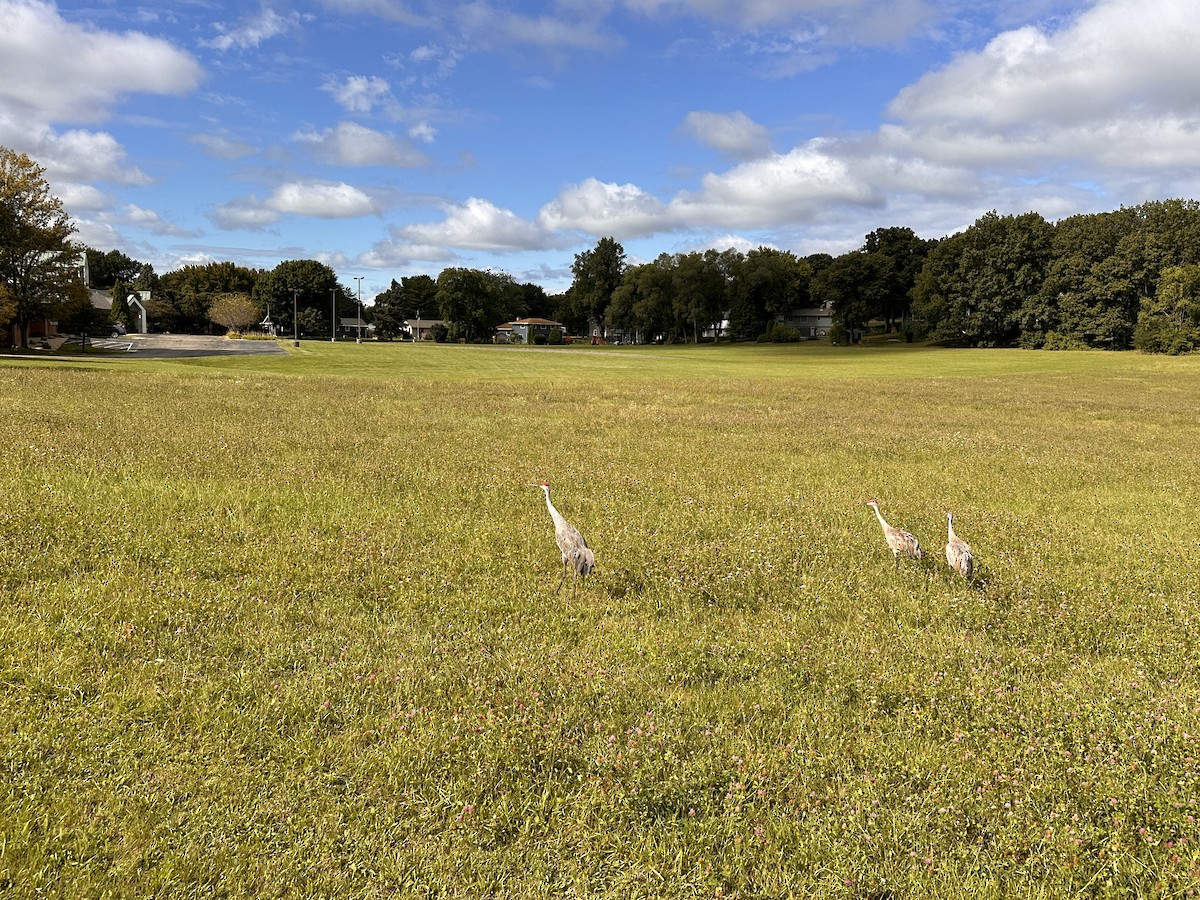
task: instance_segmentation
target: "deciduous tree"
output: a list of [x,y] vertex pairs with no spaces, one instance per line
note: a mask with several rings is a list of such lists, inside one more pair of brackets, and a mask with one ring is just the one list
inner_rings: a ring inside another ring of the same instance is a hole
[[268,272],[262,274],[255,282],[251,296],[260,307],[269,309],[273,320],[280,324],[280,333],[287,334],[293,331],[293,308],[298,314],[306,310],[313,310],[305,322],[310,326],[306,331],[310,334],[330,333],[333,326],[331,321],[334,299],[339,310],[355,299],[338,282],[336,273],[327,265],[315,260],[285,260]]
[[624,247],[612,237],[601,238],[594,249],[576,254],[572,269],[574,278],[570,291],[572,302],[577,306],[577,315],[587,318],[588,324],[604,329],[605,314],[614,294],[620,285],[626,268]]
[[81,251],[69,241],[76,230],[59,199],[52,194],[44,176],[44,169],[27,156],[0,146],[0,283],[6,288],[12,307],[12,319],[19,329],[19,345],[27,348],[30,323],[38,319],[51,317],[54,307],[66,300],[72,282],[81,282],[78,260]]
[[486,340],[503,318],[503,304],[506,287],[512,283],[511,277],[505,274],[469,268],[449,268],[442,271],[437,280],[437,302],[442,318],[446,321],[451,339],[462,339],[470,342]]
[[212,321],[232,332],[243,332],[261,321],[263,314],[262,309],[251,298],[250,294],[239,292],[217,294],[209,308],[209,316]]
[[1142,301],[1136,329],[1136,347],[1147,352],[1175,354],[1192,352],[1200,347],[1200,264],[1166,268],[1162,273],[1155,295]]

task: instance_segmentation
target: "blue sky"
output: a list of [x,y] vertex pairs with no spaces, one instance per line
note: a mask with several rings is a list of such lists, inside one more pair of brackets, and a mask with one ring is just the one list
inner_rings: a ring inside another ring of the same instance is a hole
[[1200,18],[1192,0],[564,0],[557,2],[422,0],[168,0],[160,3],[0,1],[0,143],[39,161],[88,245],[150,262],[160,274],[185,264],[226,261],[268,270],[284,259],[319,258],[349,287],[361,275],[365,300],[403,276],[462,266],[497,269],[555,292],[570,286],[573,256],[611,234],[635,263],[667,252],[769,246],[804,254],[852,250],[875,228],[907,225],[926,238],[953,234],[986,212],[1039,212],[1050,220],[1171,197],[1200,198]]

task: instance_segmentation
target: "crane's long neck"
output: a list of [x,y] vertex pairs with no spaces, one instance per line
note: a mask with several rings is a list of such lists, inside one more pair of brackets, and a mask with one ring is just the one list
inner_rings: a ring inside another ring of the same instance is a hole
[[557,510],[552,503],[550,497],[550,492],[549,487],[545,485],[541,485],[544,494],[547,507],[553,521],[557,524],[563,521],[561,514]]
[[885,531],[890,527],[880,512],[877,505],[873,504],[870,504],[881,526]]
[[955,533],[953,527],[953,516],[952,512],[947,514],[948,526],[948,536],[951,541],[955,538]]

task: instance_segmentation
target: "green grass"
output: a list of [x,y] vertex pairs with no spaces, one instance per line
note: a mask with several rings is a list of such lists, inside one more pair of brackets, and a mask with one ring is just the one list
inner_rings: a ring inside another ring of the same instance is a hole
[[[158,361],[114,357],[0,362],[0,896],[848,897],[1173,896],[1200,889],[1200,692],[1197,558],[1200,554],[1200,361],[1124,354],[759,346],[574,350],[306,343],[284,356]],[[561,511],[589,537],[599,571],[577,590],[554,595],[560,560],[536,480],[546,479]],[[865,499],[876,496],[885,517],[922,538],[926,559],[896,567]],[[972,585],[952,577],[942,558],[947,508],[976,553],[981,577]]]

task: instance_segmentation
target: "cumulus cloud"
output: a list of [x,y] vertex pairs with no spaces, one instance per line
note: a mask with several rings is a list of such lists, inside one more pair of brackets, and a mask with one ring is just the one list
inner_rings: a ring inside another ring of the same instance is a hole
[[542,227],[551,230],[581,231],[593,235],[619,234],[627,238],[648,235],[672,227],[666,207],[656,198],[635,185],[607,183],[592,178],[564,190],[540,211],[538,220]]
[[1194,50],[1200,40],[1200,18],[1189,0],[1102,0],[1055,32],[1031,25],[998,34],[982,51],[965,53],[901,91],[887,110],[908,133],[913,149],[931,158],[976,165],[1017,163],[1021,160],[1088,160],[1104,165],[1195,164],[1200,158],[1200,57]]
[[132,93],[181,94],[195,89],[203,74],[195,58],[166,42],[137,32],[114,33],[65,21],[52,4],[37,0],[0,0],[0,81],[0,106],[39,124],[58,122],[94,122],[106,120],[122,97]]
[[99,181],[132,185],[146,185],[152,180],[138,168],[126,166],[127,152],[110,133],[73,129],[60,134],[47,130],[36,143],[35,152],[53,181],[78,182]]
[[319,218],[345,218],[376,214],[381,211],[373,199],[359,188],[344,183],[290,182],[277,188],[266,202],[267,207],[281,213],[288,213]]
[[727,158],[737,160],[751,160],[769,155],[771,151],[770,137],[767,129],[739,111],[726,114],[704,111],[692,111],[686,116],[681,126],[682,130],[704,145],[712,147]]
[[325,219],[351,218],[379,214],[383,207],[361,189],[342,182],[295,181],[281,184],[265,199],[260,200],[256,195],[238,198],[227,203],[214,206],[209,213],[210,219],[222,229],[262,230],[278,222],[285,214]]
[[423,165],[428,161],[426,156],[412,146],[408,141],[350,122],[343,122],[334,128],[318,132],[312,131],[296,134],[295,139],[312,147],[319,157],[326,161],[345,165],[362,166],[375,165],[411,168]]
[[90,183],[98,182],[144,186],[152,180],[139,168],[128,164],[126,151],[110,132],[82,129],[56,130],[63,123],[95,123],[107,120],[128,95],[139,93],[179,95],[197,88],[203,73],[195,58],[165,41],[134,31],[118,33],[64,21],[53,4],[36,0],[0,0],[0,110],[0,143],[33,156],[44,167],[56,194],[83,209],[95,209],[101,195]]
[[849,204],[855,206],[880,206],[884,200],[877,188],[858,176],[847,162],[836,153],[837,145],[821,140],[813,140],[787,153],[738,166],[726,173],[705,175],[699,191],[681,193],[670,204],[672,211],[688,224],[724,227],[765,227],[813,217],[827,204]]
[[438,245],[458,248],[504,252],[545,248],[555,242],[553,236],[538,224],[523,219],[509,210],[500,208],[488,201],[470,197],[464,204],[450,207],[444,220],[440,223],[407,225],[399,230],[406,243],[417,245]]

